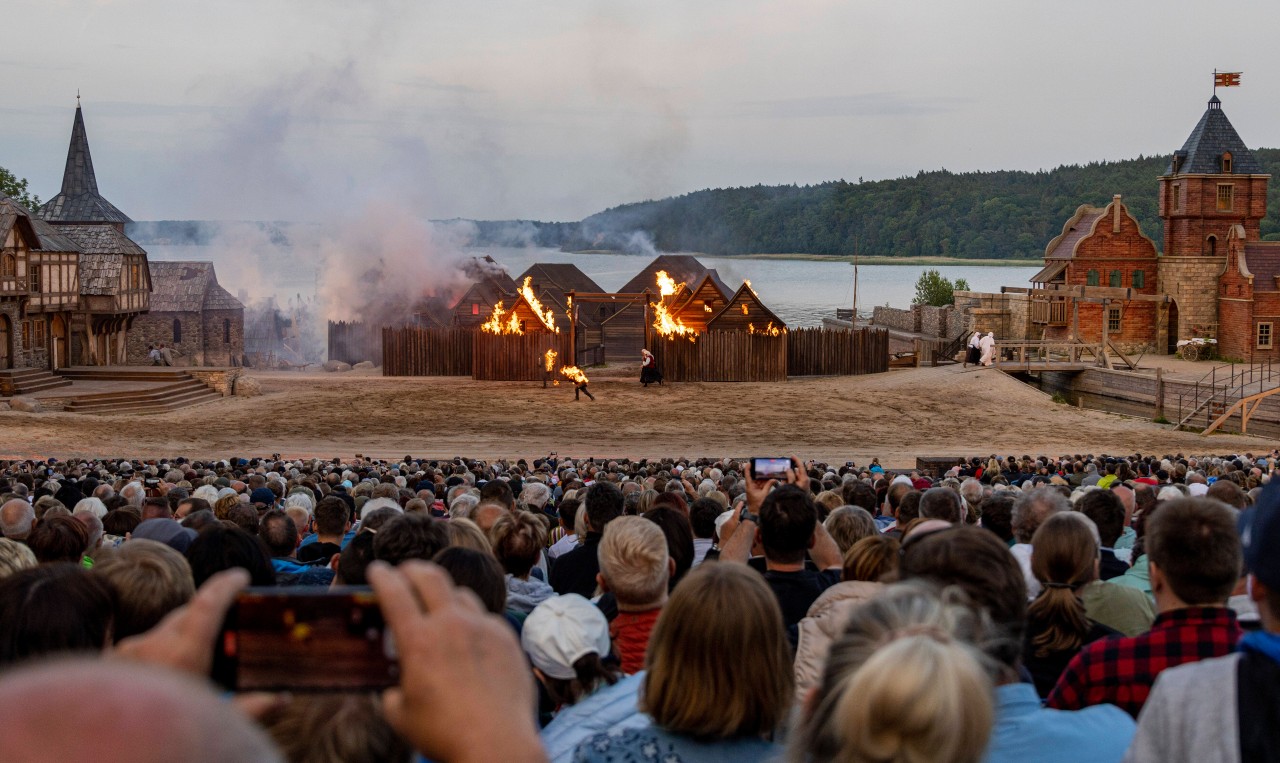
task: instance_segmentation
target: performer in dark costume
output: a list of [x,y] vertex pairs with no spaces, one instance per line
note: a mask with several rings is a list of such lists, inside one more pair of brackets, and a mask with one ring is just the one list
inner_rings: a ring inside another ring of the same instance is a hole
[[586,377],[582,376],[575,380],[575,400],[580,400],[579,393],[586,394],[589,399],[593,401],[595,400],[594,395],[588,390]]
[[970,364],[978,365],[980,361],[981,349],[980,351],[979,342],[982,336],[980,332],[974,332],[968,344],[964,363],[962,367],[966,367]]
[[641,382],[646,387],[651,383],[656,383],[660,385],[663,383],[663,377],[657,367],[655,358],[651,352],[646,349],[642,349],[642,357]]

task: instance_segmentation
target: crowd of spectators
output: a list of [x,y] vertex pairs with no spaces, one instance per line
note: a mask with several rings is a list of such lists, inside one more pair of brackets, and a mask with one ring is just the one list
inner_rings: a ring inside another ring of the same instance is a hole
[[[749,459],[372,459],[72,460],[0,462],[0,708],[5,760],[512,761],[1177,761],[1273,761],[1280,748],[1280,485],[1279,451],[1257,455],[1092,455],[963,458],[934,471],[792,461],[784,476],[757,480]],[[209,678],[223,618],[246,586],[322,591],[371,586],[395,643],[399,684],[383,692],[239,693],[220,698]]]

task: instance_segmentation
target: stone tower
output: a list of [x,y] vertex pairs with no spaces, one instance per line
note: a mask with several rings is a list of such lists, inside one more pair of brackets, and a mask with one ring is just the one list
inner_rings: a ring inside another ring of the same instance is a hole
[[1171,350],[1178,339],[1212,329],[1218,322],[1218,280],[1226,263],[1227,234],[1233,225],[1242,225],[1248,240],[1259,241],[1259,225],[1266,212],[1268,176],[1226,117],[1216,94],[1180,151],[1175,151],[1164,175],[1160,177],[1159,209],[1164,225],[1163,253],[1160,265],[1160,291],[1175,298],[1159,326],[1162,340]]

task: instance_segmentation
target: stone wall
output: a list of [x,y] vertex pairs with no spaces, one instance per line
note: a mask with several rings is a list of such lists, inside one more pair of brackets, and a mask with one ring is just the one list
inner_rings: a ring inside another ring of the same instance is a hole
[[203,328],[205,339],[204,365],[213,366],[239,366],[244,355],[244,310],[207,310],[204,315]]
[[[130,365],[149,365],[148,351],[149,345],[162,343],[173,350],[175,366],[203,365],[202,329],[199,312],[151,312],[139,316],[135,319],[127,337],[128,361]],[[175,332],[175,321],[180,325],[180,332]],[[175,341],[175,333],[180,333],[180,337]]]
[[956,312],[954,306],[937,307],[918,305],[912,308],[920,314],[920,332],[928,336],[950,339],[954,337],[954,333],[950,332],[950,323],[951,315]]
[[232,396],[235,380],[242,374],[242,368],[205,369],[191,368],[186,371],[193,377],[200,380],[207,386],[216,391],[224,397]]
[[7,351],[7,362],[0,362],[0,368],[18,368],[23,367],[22,341],[21,330],[21,321],[19,317],[19,303],[12,301],[0,302],[0,315],[7,317],[8,335],[7,348],[0,345],[0,353]]
[[[1176,338],[1187,338],[1192,336],[1191,327],[1196,326],[1205,326],[1219,323],[1218,306],[1218,282],[1226,267],[1226,257],[1205,257],[1201,256],[1179,257],[1166,255],[1161,258],[1159,272],[1159,291],[1173,298],[1177,312]],[[1163,326],[1159,334],[1158,345],[1167,347],[1169,333],[1174,327]]]
[[912,309],[905,310],[886,306],[875,306],[873,314],[872,323],[877,326],[911,332],[918,332],[920,328],[920,317],[918,312]]

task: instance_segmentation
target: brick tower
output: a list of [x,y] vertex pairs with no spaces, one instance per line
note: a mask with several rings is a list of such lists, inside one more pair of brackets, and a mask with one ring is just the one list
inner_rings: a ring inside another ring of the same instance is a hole
[[1234,224],[1243,226],[1248,240],[1258,241],[1260,222],[1266,213],[1267,189],[1269,178],[1222,111],[1220,100],[1215,95],[1180,151],[1174,153],[1165,174],[1160,177],[1159,210],[1164,223],[1163,253],[1160,266],[1160,291],[1175,298],[1160,327],[1163,341],[1172,349],[1178,338],[1218,325],[1218,279],[1225,267],[1228,232]]

